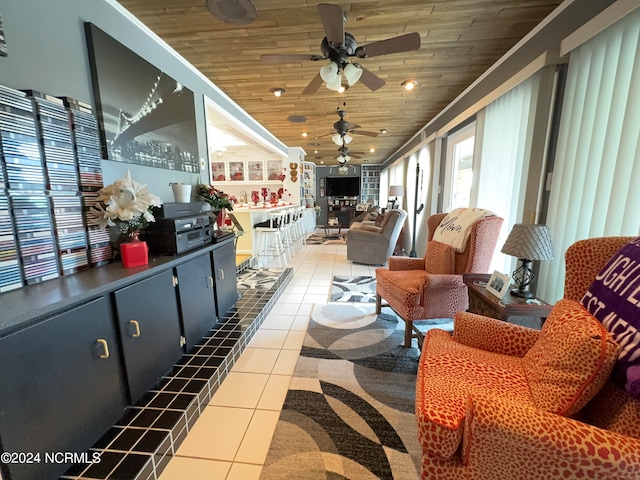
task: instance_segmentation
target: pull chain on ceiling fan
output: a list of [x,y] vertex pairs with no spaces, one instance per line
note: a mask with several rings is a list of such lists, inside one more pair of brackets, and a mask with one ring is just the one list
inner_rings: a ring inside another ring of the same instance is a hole
[[267,54],[260,56],[263,63],[295,63],[307,60],[315,61],[322,60],[330,60],[320,70],[303,91],[303,95],[315,93],[324,81],[329,89],[338,91],[343,85],[342,76],[343,74],[349,87],[360,81],[373,92],[385,85],[385,81],[368,70],[358,63],[349,63],[348,59],[352,57],[364,59],[381,55],[405,52],[420,49],[420,35],[415,32],[372,43],[362,46],[358,46],[354,36],[344,30],[346,17],[340,5],[324,4],[318,4],[318,11],[326,35],[320,46],[322,55],[290,54]]

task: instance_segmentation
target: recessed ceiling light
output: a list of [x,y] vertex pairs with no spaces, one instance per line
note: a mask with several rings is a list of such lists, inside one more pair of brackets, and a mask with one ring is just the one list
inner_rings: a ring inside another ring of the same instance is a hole
[[302,132],[302,137],[306,137],[308,136],[308,132]]
[[324,164],[324,161],[322,160],[319,162],[322,164]]
[[388,133],[388,129],[384,128],[379,130],[382,134],[384,134]]
[[374,153],[375,151],[375,147],[374,149],[373,147],[369,149],[370,154],[371,153]]
[[318,149],[314,150],[314,154],[318,154],[320,152],[317,150]]
[[407,80],[403,82],[402,81],[401,86],[406,90],[411,90],[415,88],[415,87],[419,85],[419,82],[415,80]]
[[270,89],[270,92],[273,93],[274,96],[279,97],[283,95],[285,93],[285,89],[280,87],[275,87]]

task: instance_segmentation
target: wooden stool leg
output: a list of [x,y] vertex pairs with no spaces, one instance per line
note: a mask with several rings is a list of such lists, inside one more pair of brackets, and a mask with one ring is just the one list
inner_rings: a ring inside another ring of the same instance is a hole
[[376,314],[380,314],[381,312],[381,298],[379,294],[376,294]]
[[412,321],[408,320],[410,321],[405,320],[404,342],[404,348],[410,348],[413,335],[412,325]]

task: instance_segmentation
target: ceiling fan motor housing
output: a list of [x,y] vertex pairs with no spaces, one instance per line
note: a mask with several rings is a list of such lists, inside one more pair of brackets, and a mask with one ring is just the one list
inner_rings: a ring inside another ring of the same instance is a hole
[[351,33],[345,32],[344,37],[344,45],[340,45],[334,46],[329,43],[326,37],[323,40],[321,46],[321,50],[325,57],[333,61],[342,68],[345,66],[349,57],[354,55],[357,48],[357,42]]

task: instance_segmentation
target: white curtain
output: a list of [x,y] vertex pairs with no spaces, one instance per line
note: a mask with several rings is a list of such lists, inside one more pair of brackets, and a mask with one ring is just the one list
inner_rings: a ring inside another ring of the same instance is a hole
[[389,182],[389,169],[383,169],[380,174],[380,187],[379,206],[382,208],[386,208],[388,200]]
[[490,210],[505,219],[493,259],[491,268],[510,275],[515,267],[516,259],[500,252],[502,246],[515,223],[521,223],[525,193],[526,180],[529,167],[531,140],[540,74],[536,74],[512,89],[486,107],[482,127],[482,141],[480,161],[478,169],[477,196],[473,206]]
[[555,260],[542,263],[537,295],[550,303],[562,298],[564,283],[564,252],[575,240],[604,236],[639,235],[640,218],[640,9],[637,9],[576,49],[571,52],[549,206],[547,224],[550,228],[556,256]]

